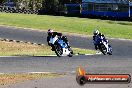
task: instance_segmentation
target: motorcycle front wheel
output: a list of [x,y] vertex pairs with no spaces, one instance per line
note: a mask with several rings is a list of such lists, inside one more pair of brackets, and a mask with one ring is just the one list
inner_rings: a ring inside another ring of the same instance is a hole
[[73,56],[73,51],[70,47],[69,50],[70,52],[68,56],[71,57]]
[[58,44],[56,45],[55,46],[55,52],[58,57],[61,57],[63,53],[63,51],[60,45]]
[[109,50],[108,55],[112,55],[112,48],[109,44],[108,47],[109,45]]
[[99,46],[99,50],[105,55],[107,54],[107,50],[104,44],[102,44]]

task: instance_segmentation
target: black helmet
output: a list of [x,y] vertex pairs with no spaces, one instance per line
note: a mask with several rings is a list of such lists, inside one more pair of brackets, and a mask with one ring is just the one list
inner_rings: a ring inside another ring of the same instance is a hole
[[53,33],[53,30],[52,29],[48,29],[47,33],[49,34]]

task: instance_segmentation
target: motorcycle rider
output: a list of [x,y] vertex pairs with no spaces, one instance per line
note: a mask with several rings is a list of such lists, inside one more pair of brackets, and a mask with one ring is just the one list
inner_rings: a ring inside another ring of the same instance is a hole
[[54,44],[50,43],[50,38],[54,38],[56,35],[59,39],[60,37],[68,46],[69,47],[70,47],[69,44],[68,40],[66,36],[62,36],[62,33],[55,32],[51,29],[48,29],[47,34],[48,34],[47,39],[48,45],[52,47],[52,49],[50,50],[54,51],[55,49],[54,48]]
[[95,46],[96,51],[98,48],[98,46],[100,43],[101,42],[104,44],[107,50],[107,54],[109,52],[108,41],[103,34],[98,31],[100,30],[95,29],[93,33],[93,42]]

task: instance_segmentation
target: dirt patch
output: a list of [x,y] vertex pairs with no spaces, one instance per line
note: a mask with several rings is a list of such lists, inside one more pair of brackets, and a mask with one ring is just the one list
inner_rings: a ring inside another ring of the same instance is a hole
[[48,78],[46,77],[50,78],[48,77],[52,78],[53,77],[63,76],[66,74],[49,73],[21,73],[17,74],[0,74],[0,85],[15,84],[13,83],[23,82],[29,80],[31,80],[43,78]]

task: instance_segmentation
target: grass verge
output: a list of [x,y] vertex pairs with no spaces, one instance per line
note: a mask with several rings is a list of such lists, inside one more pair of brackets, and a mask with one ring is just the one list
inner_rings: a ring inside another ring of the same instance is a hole
[[[9,42],[4,41],[0,41],[0,56],[20,56],[24,55],[39,56],[52,55],[56,54],[52,51],[51,52],[51,47],[44,45],[43,46],[35,45],[24,43]],[[93,50],[81,49],[77,48],[73,48],[74,52],[75,53],[86,54],[84,53],[89,54],[93,54],[97,53]]]
[[75,33],[88,35],[92,35],[93,29],[98,26],[100,29],[100,31],[108,37],[121,38],[132,39],[132,22],[122,21],[115,21],[105,20],[93,19],[83,18],[73,17],[55,16],[42,15],[26,14],[8,13],[0,13],[0,24],[3,25],[7,25],[20,27],[33,28],[41,30],[46,30],[50,28],[55,29],[57,31],[65,32],[70,33]]
[[23,43],[9,42],[4,41],[0,41],[0,56],[13,56],[28,55],[33,55],[31,56],[40,55],[50,55],[55,53],[51,51],[49,46],[44,45],[44,46],[33,45],[31,44]]
[[49,78],[56,77],[63,76],[66,74],[62,74],[50,73],[13,73],[11,74],[0,74],[0,85],[5,85],[17,83],[22,82],[29,80],[33,80],[43,78],[47,78],[51,77]]

